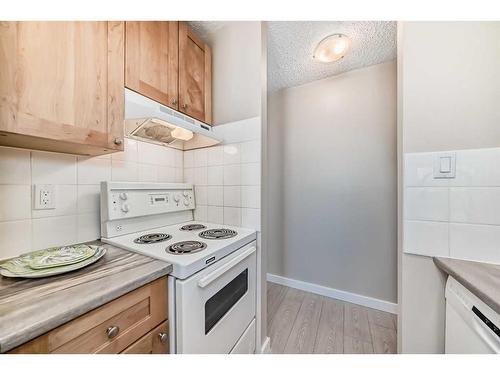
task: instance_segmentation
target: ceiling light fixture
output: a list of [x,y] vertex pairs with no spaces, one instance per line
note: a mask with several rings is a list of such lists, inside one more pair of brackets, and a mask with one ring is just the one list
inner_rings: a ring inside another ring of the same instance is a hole
[[348,51],[350,47],[350,40],[345,34],[333,34],[326,37],[320,41],[314,51],[313,59],[321,62],[328,63],[337,61],[344,57]]

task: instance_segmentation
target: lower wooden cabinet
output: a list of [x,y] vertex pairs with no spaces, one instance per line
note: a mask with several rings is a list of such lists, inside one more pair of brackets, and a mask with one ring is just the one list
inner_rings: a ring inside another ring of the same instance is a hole
[[165,321],[157,327],[137,341],[124,350],[121,354],[165,354],[169,353],[169,340],[168,323],[169,322]]
[[113,353],[169,353],[168,336],[167,282],[166,278],[161,278],[116,299],[71,321],[9,352],[26,354],[37,353],[64,353],[68,354]]

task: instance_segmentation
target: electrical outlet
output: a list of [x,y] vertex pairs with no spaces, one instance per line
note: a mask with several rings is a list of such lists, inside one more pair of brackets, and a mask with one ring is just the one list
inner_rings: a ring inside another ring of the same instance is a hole
[[55,200],[55,192],[54,185],[35,185],[34,194],[34,209],[40,210],[51,209],[56,209]]

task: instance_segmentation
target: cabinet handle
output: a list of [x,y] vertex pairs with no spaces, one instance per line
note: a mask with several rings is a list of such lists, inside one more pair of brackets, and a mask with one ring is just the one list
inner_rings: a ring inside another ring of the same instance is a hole
[[178,102],[177,99],[172,99],[172,103],[171,101],[172,105],[177,105]]
[[183,103],[185,104],[182,104],[182,107],[181,105],[182,109],[187,109],[187,104]]
[[114,144],[117,145],[121,145],[123,141],[121,139],[117,138],[114,139]]
[[158,334],[161,343],[164,344],[168,342],[168,334],[166,333],[159,333],[159,336]]
[[118,335],[119,331],[119,327],[115,326],[110,326],[112,327],[108,327],[106,331],[107,337],[110,339],[112,339]]

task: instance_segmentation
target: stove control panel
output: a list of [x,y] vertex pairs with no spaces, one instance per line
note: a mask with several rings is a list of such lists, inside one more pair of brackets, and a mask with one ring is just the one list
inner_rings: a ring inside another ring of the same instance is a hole
[[104,201],[106,201],[105,207],[107,212],[108,220],[112,220],[180,211],[193,210],[195,207],[195,201],[193,189],[192,185],[178,184],[171,184],[180,186],[172,186],[172,188],[161,188],[161,185],[169,185],[167,184],[158,184],[158,187],[152,188],[134,188],[132,186],[125,188],[113,188],[112,182],[109,188],[103,193],[106,195]]

